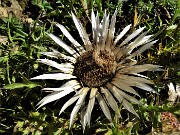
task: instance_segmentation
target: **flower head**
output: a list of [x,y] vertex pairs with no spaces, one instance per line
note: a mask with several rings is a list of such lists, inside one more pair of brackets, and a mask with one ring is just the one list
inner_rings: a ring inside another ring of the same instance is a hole
[[[113,109],[118,116],[119,114],[118,103],[120,103],[130,112],[137,115],[131,103],[139,104],[139,101],[134,97],[140,95],[133,89],[136,87],[146,91],[152,92],[154,90],[148,85],[153,83],[145,76],[140,74],[140,72],[157,70],[161,66],[149,64],[137,65],[137,61],[133,58],[140,54],[152,46],[157,41],[153,41],[152,35],[146,35],[147,32],[142,33],[145,27],[140,28],[136,30],[126,38],[123,42],[119,42],[122,38],[130,29],[131,25],[126,26],[118,36],[114,37],[116,17],[117,12],[115,11],[110,21],[109,16],[105,11],[102,21],[99,22],[98,12],[96,16],[92,10],[91,16],[92,30],[93,37],[92,42],[80,22],[72,12],[72,16],[74,23],[84,44],[82,45],[77,42],[66,29],[62,24],[56,24],[72,44],[72,46],[69,46],[53,34],[48,34],[57,44],[65,50],[68,54],[61,53],[53,49],[52,52],[42,52],[43,55],[59,59],[64,59],[65,63],[58,63],[55,61],[48,59],[38,59],[38,61],[45,64],[53,67],[59,70],[59,73],[47,74],[40,75],[31,79],[43,79],[66,80],[66,83],[59,88],[45,88],[42,90],[50,90],[52,93],[43,98],[38,104],[39,108],[50,102],[60,99],[70,93],[74,93],[74,96],[67,101],[60,110],[60,114],[68,107],[72,104],[76,103],[71,113],[70,120],[70,127],[72,126],[76,114],[81,110],[81,114],[83,129],[85,129],[86,125],[90,125],[91,114],[95,103],[96,98],[104,114],[111,123],[112,120],[109,108]],[[84,105],[85,99],[88,99],[88,103]],[[83,109],[80,108],[83,106]]]

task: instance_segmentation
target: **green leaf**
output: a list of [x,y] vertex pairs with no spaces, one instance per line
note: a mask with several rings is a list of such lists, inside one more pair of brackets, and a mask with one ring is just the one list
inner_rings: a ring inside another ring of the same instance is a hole
[[2,57],[0,57],[0,62],[6,62],[9,58],[6,56]]
[[178,74],[176,75],[180,76],[180,71],[176,73]]
[[9,84],[4,86],[4,89],[14,89],[26,87],[31,88],[33,88],[41,85],[34,83],[27,83],[29,84],[23,83],[12,83],[14,84]]
[[24,123],[23,121],[18,121],[17,124],[18,127],[21,128],[23,127]]

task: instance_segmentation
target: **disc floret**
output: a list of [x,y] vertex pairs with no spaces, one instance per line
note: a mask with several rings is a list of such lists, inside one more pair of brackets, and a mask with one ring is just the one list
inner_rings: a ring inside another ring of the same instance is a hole
[[105,50],[100,50],[99,52],[94,50],[92,51],[88,51],[84,53],[78,58],[76,63],[75,64],[74,72],[73,73],[80,81],[84,86],[87,86],[91,88],[94,87],[99,87],[103,85],[109,80],[112,78],[115,72],[116,66],[115,58],[114,58],[113,54],[112,54]]

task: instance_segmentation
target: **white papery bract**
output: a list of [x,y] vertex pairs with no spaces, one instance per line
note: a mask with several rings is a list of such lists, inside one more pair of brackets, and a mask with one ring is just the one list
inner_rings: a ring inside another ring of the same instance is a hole
[[[64,80],[67,82],[59,88],[44,88],[43,90],[53,91],[52,93],[43,98],[38,104],[38,108],[43,106],[53,101],[58,100],[71,93],[75,95],[67,101],[62,107],[60,111],[60,115],[64,110],[72,104],[76,103],[70,115],[70,128],[72,127],[75,117],[79,111],[81,115],[81,121],[84,131],[86,125],[90,126],[91,115],[96,101],[98,102],[101,109],[104,114],[109,121],[112,122],[111,111],[113,110],[119,117],[120,115],[118,105],[120,102],[125,109],[137,116],[138,116],[131,103],[137,104],[141,103],[134,97],[139,97],[139,95],[134,88],[136,87],[149,92],[155,92],[148,84],[154,84],[145,76],[140,74],[141,72],[148,71],[155,71],[160,69],[159,65],[148,64],[138,65],[135,57],[151,47],[156,41],[152,40],[152,35],[147,35],[147,32],[143,32],[145,26],[136,30],[122,41],[122,39],[130,29],[131,25],[126,26],[116,37],[115,34],[116,10],[110,21],[109,17],[110,15],[105,12],[102,20],[100,22],[99,20],[98,12],[96,16],[92,10],[91,16],[92,32],[92,39],[90,40],[88,35],[83,26],[72,12],[72,17],[75,25],[83,42],[82,45],[75,40],[63,25],[59,24],[56,24],[71,43],[73,45],[68,45],[56,36],[52,34],[48,34],[56,43],[66,51],[66,53],[61,53],[53,49],[51,52],[42,52],[40,53],[49,57],[47,58],[55,58],[57,60],[43,59],[38,59],[38,61],[42,63],[57,69],[59,72],[48,74],[44,74],[37,76],[31,79],[43,79]],[[64,59],[65,63],[57,63],[59,59]]]

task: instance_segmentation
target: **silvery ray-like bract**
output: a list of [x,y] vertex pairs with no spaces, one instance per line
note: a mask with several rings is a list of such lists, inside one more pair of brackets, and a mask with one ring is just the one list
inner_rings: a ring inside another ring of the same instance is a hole
[[[75,40],[63,25],[56,23],[57,27],[59,27],[63,34],[68,38],[72,45],[68,45],[56,36],[52,34],[48,34],[56,43],[66,51],[66,53],[61,53],[56,50],[51,48],[52,52],[40,52],[44,55],[57,60],[43,59],[38,59],[39,62],[58,69],[58,73],[43,74],[30,79],[42,79],[63,80],[67,81],[60,88],[45,88],[42,90],[52,91],[52,93],[43,98],[38,104],[38,108],[39,108],[49,103],[60,99],[73,92],[74,96],[67,101],[62,107],[59,114],[61,114],[68,107],[74,103],[75,104],[70,116],[70,128],[72,127],[75,117],[79,111],[81,115],[81,122],[84,130],[87,125],[90,126],[91,115],[96,101],[98,102],[102,111],[109,121],[112,122],[111,111],[113,110],[119,117],[120,115],[118,104],[121,103],[125,109],[137,116],[138,116],[131,103],[140,104],[140,103],[135,97],[140,95],[133,89],[136,87],[149,92],[155,92],[148,84],[154,84],[145,76],[140,74],[141,72],[148,71],[156,71],[160,69],[160,65],[147,64],[137,65],[137,60],[134,58],[151,47],[158,40],[153,40],[151,35],[147,35],[148,32],[142,32],[145,27],[140,28],[136,30],[121,42],[120,41],[130,29],[131,25],[126,26],[120,33],[115,36],[115,26],[117,10],[110,19],[110,15],[105,12],[101,22],[99,19],[98,12],[96,16],[92,10],[91,16],[92,32],[92,39],[90,40],[88,35],[83,26],[76,16],[72,12],[72,17],[75,25],[83,42],[82,45]],[[58,59],[64,59],[65,63],[58,63]]]

